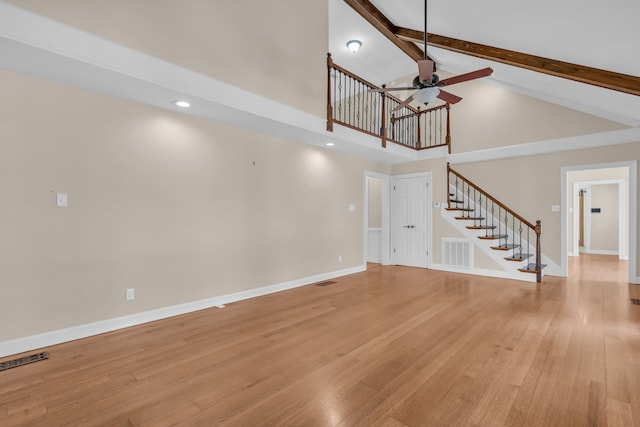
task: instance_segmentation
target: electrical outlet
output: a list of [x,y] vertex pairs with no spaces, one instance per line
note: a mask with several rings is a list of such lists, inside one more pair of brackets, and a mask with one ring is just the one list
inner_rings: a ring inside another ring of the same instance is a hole
[[126,289],[126,299],[127,301],[134,300],[135,298],[135,293],[134,288],[128,288],[130,289]]

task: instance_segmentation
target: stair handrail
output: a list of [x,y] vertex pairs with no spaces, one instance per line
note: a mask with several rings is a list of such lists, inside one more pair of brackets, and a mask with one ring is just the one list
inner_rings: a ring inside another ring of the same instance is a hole
[[[535,232],[536,236],[536,256],[535,260],[536,272],[536,278],[537,282],[541,282],[542,276],[541,272],[542,268],[541,259],[541,221],[537,219],[535,225],[521,216],[501,202],[499,200],[477,185],[460,173],[451,168],[450,164],[447,162],[447,195],[450,190],[450,174],[457,176],[459,178],[469,186],[473,188],[517,219],[523,224]],[[448,198],[448,207],[452,209],[450,197]],[[531,243],[527,241],[527,246]]]

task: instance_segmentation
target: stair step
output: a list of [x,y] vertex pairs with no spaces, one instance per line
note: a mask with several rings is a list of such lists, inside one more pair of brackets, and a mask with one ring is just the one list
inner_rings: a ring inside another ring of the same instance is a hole
[[485,219],[486,218],[480,217],[462,216],[458,216],[454,218],[457,220],[468,220],[481,221]]
[[508,237],[508,235],[504,234],[500,234],[502,235],[492,235],[482,236],[478,236],[479,239],[487,240],[491,240],[504,239]]
[[[536,265],[535,263],[531,263],[524,267],[519,269],[519,271],[529,273],[538,273],[538,270],[536,270]],[[542,270],[545,266],[546,268],[546,264],[541,264],[541,265]]]
[[517,253],[510,257],[505,258],[506,260],[513,261],[522,261],[527,259],[533,256],[533,254],[521,253]]
[[494,229],[498,227],[497,226],[481,225],[475,226],[466,226],[467,229],[480,230],[490,229]]
[[471,208],[449,207],[448,207],[444,209],[450,211],[458,210],[456,211],[462,211],[471,212],[475,210]]
[[503,245],[497,246],[492,246],[491,249],[495,250],[504,251],[511,250],[519,247],[519,245],[517,244],[507,244]]

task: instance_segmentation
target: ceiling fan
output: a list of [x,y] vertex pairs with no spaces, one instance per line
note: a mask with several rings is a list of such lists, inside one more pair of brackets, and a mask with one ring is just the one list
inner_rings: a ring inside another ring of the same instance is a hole
[[419,74],[414,79],[411,87],[401,87],[372,89],[371,92],[384,92],[404,90],[418,90],[393,109],[396,111],[402,109],[414,100],[427,104],[438,98],[450,104],[454,104],[462,100],[462,98],[441,89],[442,87],[489,76],[494,72],[489,67],[441,80],[435,72],[435,63],[427,56],[427,0],[425,0],[424,13],[424,59],[418,61],[418,70]]

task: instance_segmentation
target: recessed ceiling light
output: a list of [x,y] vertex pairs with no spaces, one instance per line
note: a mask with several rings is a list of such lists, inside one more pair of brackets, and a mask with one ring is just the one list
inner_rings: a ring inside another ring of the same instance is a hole
[[334,142],[328,142],[325,144],[327,147],[331,147],[335,146],[335,143]]
[[174,103],[175,105],[182,108],[186,108],[190,107],[190,103],[186,101],[181,100],[178,100],[174,101]]

